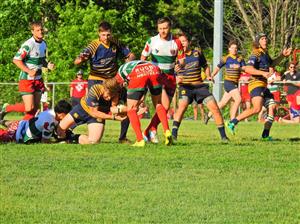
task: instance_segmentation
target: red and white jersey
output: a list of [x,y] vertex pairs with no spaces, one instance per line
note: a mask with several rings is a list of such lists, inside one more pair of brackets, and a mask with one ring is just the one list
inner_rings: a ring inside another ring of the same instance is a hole
[[176,58],[179,60],[185,58],[185,56],[182,45],[179,39],[174,37],[173,37],[171,33],[170,36],[169,40],[165,40],[161,39],[159,34],[153,37],[152,37],[147,41],[142,53],[143,56],[147,57],[151,56],[152,58],[152,63],[157,66],[161,69],[163,73],[169,74],[173,74],[175,66]]

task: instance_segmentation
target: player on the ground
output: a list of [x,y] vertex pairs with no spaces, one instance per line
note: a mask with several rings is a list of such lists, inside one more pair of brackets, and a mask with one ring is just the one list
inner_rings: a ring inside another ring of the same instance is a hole
[[179,86],[179,99],[178,108],[175,113],[174,118],[172,130],[172,135],[174,139],[177,139],[178,134],[178,130],[180,126],[183,116],[189,104],[190,104],[195,100],[197,104],[204,103],[212,113],[214,115],[216,124],[217,126],[222,140],[228,140],[225,131],[224,126],[224,122],[220,111],[213,95],[209,92],[208,85],[203,83],[201,75],[201,69],[203,68],[206,74],[209,78],[210,70],[205,57],[199,50],[195,49],[194,50],[189,47],[189,42],[188,37],[184,34],[180,34],[179,38],[182,44],[185,54],[186,59],[185,60],[186,65],[183,69],[176,65],[177,79]]
[[119,96],[121,89],[115,78],[105,80],[102,84],[96,84],[91,87],[87,95],[81,99],[80,104],[74,107],[59,124],[58,129],[58,136],[64,139],[66,130],[75,125],[87,124],[88,128],[88,135],[79,135],[79,144],[94,144],[99,143],[104,133],[105,123],[106,119],[122,121],[122,120],[126,119],[126,116],[121,117],[121,115],[109,114],[111,106],[115,106],[118,104]]
[[[236,117],[239,106],[241,102],[241,97],[238,85],[241,72],[246,65],[244,59],[238,55],[238,45],[235,40],[231,40],[228,45],[228,49],[229,53],[221,59],[220,63],[216,67],[211,75],[211,79],[213,79],[215,75],[219,72],[221,68],[225,66],[224,87],[225,92],[221,100],[218,104],[219,108],[222,109],[233,99],[233,103],[230,107],[230,120]],[[209,113],[205,122],[207,124],[208,120],[213,114]]]
[[36,142],[49,143],[55,129],[59,121],[61,121],[66,115],[66,114],[70,112],[72,107],[67,101],[61,99],[56,105],[53,110],[47,110],[40,113],[35,117],[28,120],[12,121],[2,121],[0,122],[8,128],[4,129],[0,129],[0,142],[9,142],[26,143]]
[[54,69],[54,64],[46,61],[46,55],[47,47],[46,43],[43,39],[43,25],[39,22],[32,22],[30,26],[32,37],[23,43],[21,47],[18,51],[14,57],[13,62],[21,71],[19,77],[19,91],[22,97],[23,103],[19,103],[12,105],[4,104],[0,113],[0,120],[4,120],[3,119],[6,113],[13,112],[25,112],[25,117],[24,115],[23,120],[27,120],[35,116],[36,113],[39,108],[41,96],[45,88],[44,83],[42,77],[42,67],[45,67],[51,70]]
[[[175,64],[177,59],[180,66],[184,66],[184,59],[185,57],[183,49],[179,39],[174,37],[170,31],[171,29],[171,21],[168,17],[164,17],[157,20],[158,35],[152,37],[147,41],[141,56],[141,60],[146,60],[150,56],[151,56],[153,64],[157,65],[161,69],[162,73],[162,82],[163,86],[162,95],[162,103],[165,109],[168,111],[170,106],[171,101],[176,89],[176,80],[174,72]],[[156,143],[158,142],[157,135],[157,127],[160,122],[159,118],[157,114],[155,114],[152,119],[149,125],[144,132],[144,135],[150,138],[150,142]]]
[[161,74],[159,67],[154,65],[149,62],[136,60],[138,61],[132,61],[122,65],[119,69],[116,77],[119,83],[123,84],[125,83],[127,87],[127,115],[134,130],[136,135],[136,142],[132,146],[140,147],[144,147],[145,143],[141,129],[141,125],[140,120],[137,113],[139,105],[142,101],[142,100],[148,89],[151,93],[153,105],[155,108],[158,117],[162,124],[164,130],[165,140],[166,145],[172,145],[172,136],[169,127],[167,117],[167,113],[161,102],[161,98],[162,86],[160,82]]
[[[98,33],[99,37],[98,39],[91,42],[80,54],[75,60],[74,63],[77,65],[89,60],[90,68],[90,73],[88,79],[88,86],[89,90],[94,84],[102,84],[104,80],[112,78],[116,75],[118,68],[118,60],[132,61],[135,57],[134,55],[129,49],[129,48],[120,43],[117,39],[113,38],[112,33],[112,28],[111,24],[105,21],[101,21],[99,25]],[[121,130],[119,138],[119,143],[126,143],[129,141],[126,136],[129,125],[129,121],[130,120],[126,119],[121,122]]]
[[262,135],[262,140],[272,140],[269,134],[271,129],[274,118],[274,114],[275,102],[273,96],[270,92],[267,87],[267,80],[269,76],[273,73],[273,67],[277,65],[284,57],[288,57],[291,53],[292,49],[288,48],[290,49],[284,48],[280,56],[273,60],[271,58],[268,53],[268,42],[267,35],[263,33],[259,33],[256,37],[254,42],[252,55],[250,57],[247,65],[245,68],[245,72],[251,74],[251,77],[249,83],[249,90],[253,107],[244,111],[239,115],[228,123],[227,126],[233,135],[235,132],[235,127],[238,123],[240,121],[260,112],[264,105],[268,112],[267,118],[264,125],[264,129]]

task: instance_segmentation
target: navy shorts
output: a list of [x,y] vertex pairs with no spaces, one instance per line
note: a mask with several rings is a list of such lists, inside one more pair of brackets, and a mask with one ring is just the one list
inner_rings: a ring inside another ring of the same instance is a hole
[[268,107],[277,103],[274,101],[274,97],[273,95],[268,88],[264,87],[256,87],[258,88],[254,88],[250,93],[251,99],[254,97],[255,97],[259,96],[263,98],[264,100],[263,105],[264,103],[264,107],[268,108]]
[[88,114],[82,107],[81,104],[79,104],[75,106],[69,113],[73,118],[77,126],[83,124],[100,123],[105,124],[105,120],[103,119],[97,119]]
[[209,91],[209,86],[205,84],[204,84],[200,86],[179,86],[179,99],[183,99],[187,100],[190,105],[195,99],[195,102],[197,102],[197,104],[201,104],[205,98],[206,98],[212,95]]
[[232,82],[234,81],[224,80],[224,90],[228,93],[233,90],[238,88],[238,83]]

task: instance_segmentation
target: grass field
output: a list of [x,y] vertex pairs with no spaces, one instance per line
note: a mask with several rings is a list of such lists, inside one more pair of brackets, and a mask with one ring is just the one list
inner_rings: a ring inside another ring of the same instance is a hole
[[[200,122],[184,121],[180,129],[178,142],[175,146],[167,147],[162,144],[156,145],[147,144],[145,148],[134,148],[116,143],[119,129],[118,122],[108,122],[103,144],[87,146],[59,144],[49,145],[42,144],[28,145],[18,145],[14,144],[0,145],[0,182],[0,223],[197,223],[300,223],[300,125],[275,124],[272,133],[274,142],[261,142],[259,138],[263,124],[253,123],[239,123],[237,136],[231,137],[231,143],[221,144],[216,128],[212,122],[207,127]],[[133,133],[130,128],[129,138],[133,139]]]

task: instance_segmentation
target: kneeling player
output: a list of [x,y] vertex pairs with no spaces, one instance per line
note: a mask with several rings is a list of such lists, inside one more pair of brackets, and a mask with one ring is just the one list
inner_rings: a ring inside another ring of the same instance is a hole
[[189,42],[187,36],[184,34],[180,34],[179,37],[184,49],[186,57],[186,64],[184,68],[180,68],[180,66],[176,66],[177,77],[177,81],[179,85],[179,101],[178,108],[174,116],[172,132],[173,139],[177,139],[178,131],[181,122],[184,114],[189,104],[190,104],[195,100],[199,104],[204,103],[208,108],[213,115],[216,123],[218,127],[222,140],[228,140],[225,131],[224,127],[224,123],[222,115],[213,95],[209,92],[208,85],[204,84],[201,75],[201,67],[203,68],[207,76],[209,77],[210,70],[207,64],[207,62],[203,54],[199,50],[195,49],[193,50],[189,48]]
[[117,105],[119,99],[119,95],[121,88],[115,78],[104,80],[103,84],[96,84],[91,87],[89,91],[87,96],[83,97],[78,105],[74,107],[70,113],[60,122],[58,129],[58,135],[61,139],[65,137],[65,132],[72,126],[87,123],[88,127],[88,135],[79,135],[79,144],[93,144],[98,143],[101,139],[103,135],[105,124],[106,119],[122,121],[122,120],[126,119],[126,116],[121,116],[113,114],[109,114],[111,105]]
[[[166,136],[165,143],[167,145],[172,145],[172,138],[171,133],[169,129],[167,118],[167,114],[165,109],[161,103],[161,97],[162,87],[158,80],[161,75],[161,72],[158,66],[156,66],[149,62],[136,60],[137,61],[132,61],[125,64],[120,67],[116,76],[119,83],[127,83],[127,115],[134,130],[136,135],[137,140],[133,146],[144,147],[145,143],[141,129],[140,121],[137,113],[139,105],[143,97],[148,89],[149,89],[152,96],[152,101],[159,119],[163,126],[164,132],[165,138]],[[146,135],[144,139],[148,140]]]
[[29,119],[31,120],[11,121],[2,121],[3,125],[7,126],[7,129],[0,129],[0,142],[9,142],[26,143],[37,142],[48,143],[53,135],[53,133],[59,121],[63,119],[70,111],[72,107],[66,100],[60,100],[53,110],[47,110],[37,115],[39,116]]

